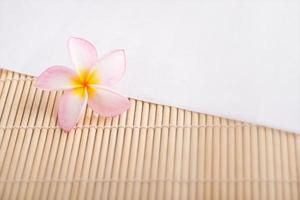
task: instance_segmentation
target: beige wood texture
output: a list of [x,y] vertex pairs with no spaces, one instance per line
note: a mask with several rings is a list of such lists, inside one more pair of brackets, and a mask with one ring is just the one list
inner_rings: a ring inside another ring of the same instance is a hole
[[286,199],[300,200],[300,135],[209,115],[189,111],[167,106],[154,104],[132,99],[132,108],[127,112],[113,118],[104,118],[94,114],[92,110],[87,108],[77,127],[67,134],[61,131],[57,124],[57,102],[62,92],[44,92],[32,87],[35,78],[1,69],[0,76],[0,199]]

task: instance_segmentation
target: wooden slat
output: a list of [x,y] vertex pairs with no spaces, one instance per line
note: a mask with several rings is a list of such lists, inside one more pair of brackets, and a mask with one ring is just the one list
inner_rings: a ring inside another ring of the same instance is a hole
[[193,112],[172,107],[131,99],[132,106],[129,111],[112,118],[106,118],[99,116],[87,107],[82,118],[74,129],[68,133],[62,132],[57,123],[57,105],[62,92],[44,92],[33,87],[34,77],[0,69],[0,199],[194,199],[299,199],[300,191],[300,135],[270,128],[200,113]]

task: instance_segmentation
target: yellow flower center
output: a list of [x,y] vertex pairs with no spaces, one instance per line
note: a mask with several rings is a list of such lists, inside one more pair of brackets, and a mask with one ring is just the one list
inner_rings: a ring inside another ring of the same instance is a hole
[[91,96],[93,95],[95,88],[94,90],[93,85],[100,84],[100,80],[99,73],[96,69],[91,70],[83,69],[81,71],[80,69],[78,75],[75,76],[71,78],[71,83],[74,88],[73,91],[74,93],[83,97],[85,96],[85,91],[87,91],[88,95]]

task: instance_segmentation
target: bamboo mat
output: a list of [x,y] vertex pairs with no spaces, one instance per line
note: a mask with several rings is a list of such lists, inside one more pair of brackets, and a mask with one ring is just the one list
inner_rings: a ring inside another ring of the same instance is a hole
[[113,118],[103,118],[93,113],[91,109],[87,108],[77,127],[68,134],[62,132],[57,126],[56,109],[61,92],[43,92],[32,87],[35,78],[2,69],[0,77],[0,199],[292,199],[296,200],[300,198],[300,136],[282,131],[189,111],[167,106],[154,104],[132,99],[132,107],[128,112]]

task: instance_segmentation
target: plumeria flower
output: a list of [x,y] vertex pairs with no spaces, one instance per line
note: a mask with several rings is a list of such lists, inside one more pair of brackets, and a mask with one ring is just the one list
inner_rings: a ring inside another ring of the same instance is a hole
[[45,90],[52,90],[56,91],[61,90],[65,90],[59,101],[58,114],[58,118],[59,124],[63,130],[68,131],[72,129],[75,126],[87,104],[97,113],[103,116],[109,117],[118,115],[130,108],[130,103],[128,99],[112,90],[109,87],[121,79],[124,74],[126,66],[126,62],[124,50],[115,50],[99,58],[98,59],[96,48],[89,42],[83,39],[71,37],[68,42],[69,53],[76,70],[73,70],[64,66],[53,66],[45,70],[37,79],[35,86],[38,88]]

